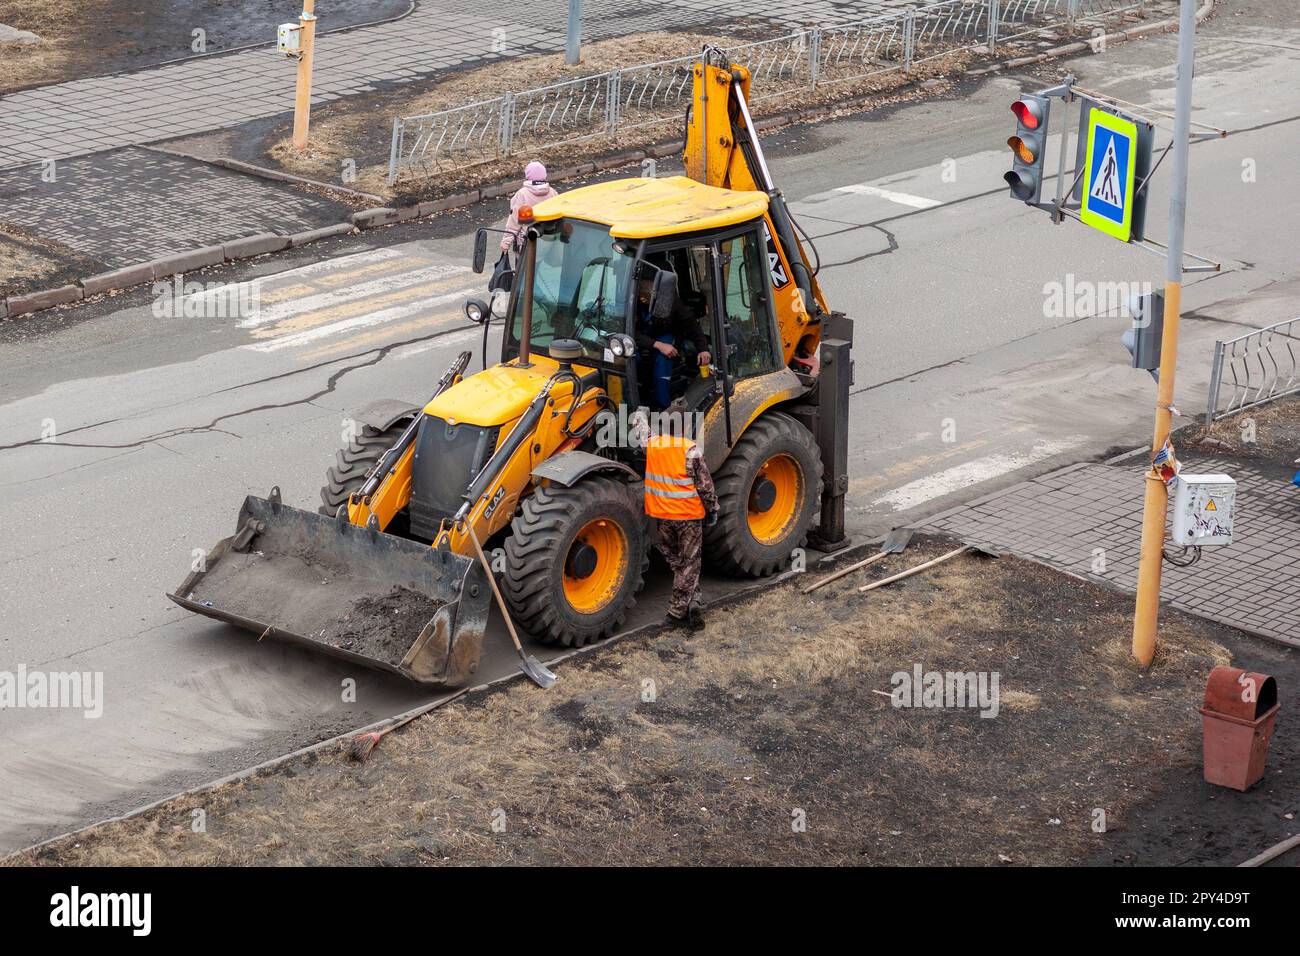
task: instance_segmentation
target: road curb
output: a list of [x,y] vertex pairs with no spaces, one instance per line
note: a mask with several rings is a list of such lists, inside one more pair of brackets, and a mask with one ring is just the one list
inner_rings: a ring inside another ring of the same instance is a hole
[[89,298],[100,293],[133,286],[142,283],[152,281],[154,263],[149,262],[83,278],[81,282],[84,297]]
[[15,317],[82,300],[82,291],[79,286],[70,284],[8,298],[3,302],[7,317]]
[[223,246],[213,245],[156,259],[149,262],[154,280],[218,264],[224,261]]
[[246,162],[225,157],[204,157],[173,148],[163,143],[161,144],[145,144],[142,148],[193,161],[216,166],[240,173],[289,184],[308,186],[339,194],[348,198],[364,200],[370,202],[382,202],[384,197],[373,194],[279,170],[272,169]]
[[[273,234],[262,234],[266,247],[262,252],[247,253],[203,263],[209,265],[280,251],[351,231],[384,227],[471,206],[479,202],[507,195],[515,188],[513,179],[438,199],[403,207],[382,206],[354,213],[345,225],[274,237],[284,243],[276,246],[269,240]],[[73,287],[79,291],[75,298],[60,298],[70,286],[0,300],[0,319],[11,318],[79,301],[104,292],[124,290],[140,283],[109,285],[109,276],[128,276],[135,265],[79,280]],[[1091,41],[1076,41],[1029,56],[962,71],[961,78],[978,78],[1009,69],[1014,69],[1089,50],[1095,44],[1117,43],[1177,28],[1177,20],[1172,18],[1119,31]],[[627,150],[554,171],[551,180],[560,182],[625,166],[649,158],[662,158],[681,151],[683,144],[679,139],[641,148]],[[788,111],[754,122],[759,132],[799,122],[813,122],[864,104],[880,94],[866,94],[837,103]],[[209,163],[249,175],[329,189],[337,188],[311,180],[233,160],[204,158],[155,146],[161,151]],[[240,245],[247,240],[234,240],[223,245],[154,260],[154,278],[161,278],[160,268],[173,268],[173,273],[186,270],[170,266],[172,260],[188,262],[190,257],[219,248],[254,249],[257,244]],[[1216,0],[1202,0],[1195,17],[1199,24],[1213,12]],[[896,92],[920,88],[914,79],[889,92]],[[29,304],[51,294],[55,294],[55,301],[34,307]],[[372,195],[341,189],[354,196],[375,199]],[[88,281],[95,292],[84,292]]]
[[352,234],[359,231],[352,222],[344,222],[338,224],[300,232],[288,236],[290,248],[296,248],[309,243],[336,236]]
[[269,233],[262,233],[224,243],[220,248],[224,261],[231,261],[258,256],[284,250],[290,246],[290,237]]

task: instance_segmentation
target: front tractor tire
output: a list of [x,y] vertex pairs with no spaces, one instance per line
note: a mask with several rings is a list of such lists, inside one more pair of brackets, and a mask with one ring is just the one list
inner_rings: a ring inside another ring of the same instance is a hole
[[792,551],[803,546],[814,523],[821,499],[823,467],[818,446],[812,434],[797,420],[781,412],[768,412],[750,426],[713,477],[719,501],[719,521],[705,532],[705,565],[735,576],[764,577],[788,566]]
[[524,501],[506,540],[503,590],[515,621],[541,642],[577,648],[609,636],[623,622],[643,584],[648,559],[643,504],[632,487],[618,479],[598,475],[586,477],[570,488],[556,485],[540,487]]
[[385,452],[396,444],[411,421],[411,417],[404,417],[397,420],[386,429],[380,430],[364,424],[359,434],[347,445],[337,451],[334,463],[327,469],[325,483],[321,489],[322,504],[318,509],[319,513],[333,517],[337,514],[340,506],[346,505],[352,492],[359,490],[367,474],[379,461]]

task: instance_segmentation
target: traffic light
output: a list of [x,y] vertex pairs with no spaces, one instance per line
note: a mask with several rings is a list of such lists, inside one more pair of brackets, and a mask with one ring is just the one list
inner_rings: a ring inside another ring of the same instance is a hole
[[1123,333],[1122,342],[1131,355],[1132,367],[1147,369],[1158,384],[1162,342],[1164,309],[1163,293],[1153,292],[1145,295],[1132,297],[1128,307],[1133,319],[1133,327]]
[[1013,168],[1003,176],[1009,185],[1011,196],[1029,204],[1037,203],[1040,199],[1045,162],[1047,130],[1050,100],[1046,96],[1033,93],[1023,93],[1011,108],[1017,119],[1016,133],[1006,141],[1013,155]]

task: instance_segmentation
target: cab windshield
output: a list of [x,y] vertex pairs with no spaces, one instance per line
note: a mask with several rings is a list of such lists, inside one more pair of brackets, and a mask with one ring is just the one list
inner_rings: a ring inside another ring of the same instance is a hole
[[[581,342],[588,357],[598,360],[603,354],[610,334],[625,331],[629,289],[635,260],[630,250],[618,250],[606,226],[570,219],[538,224],[542,234],[537,241],[531,338],[531,348],[543,353],[554,339],[571,338]],[[512,341],[517,344],[522,337],[523,315],[522,288],[516,297],[511,332]]]

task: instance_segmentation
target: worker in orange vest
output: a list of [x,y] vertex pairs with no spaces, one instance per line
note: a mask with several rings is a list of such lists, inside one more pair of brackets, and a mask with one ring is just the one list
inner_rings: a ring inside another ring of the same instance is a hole
[[686,407],[678,401],[673,403],[665,414],[658,416],[660,427],[646,443],[645,510],[650,517],[658,519],[660,549],[673,573],[673,587],[666,620],[670,627],[697,630],[704,626],[698,597],[704,527],[716,525],[719,506],[712,479],[698,444],[687,436],[689,429],[674,426],[686,418]]

